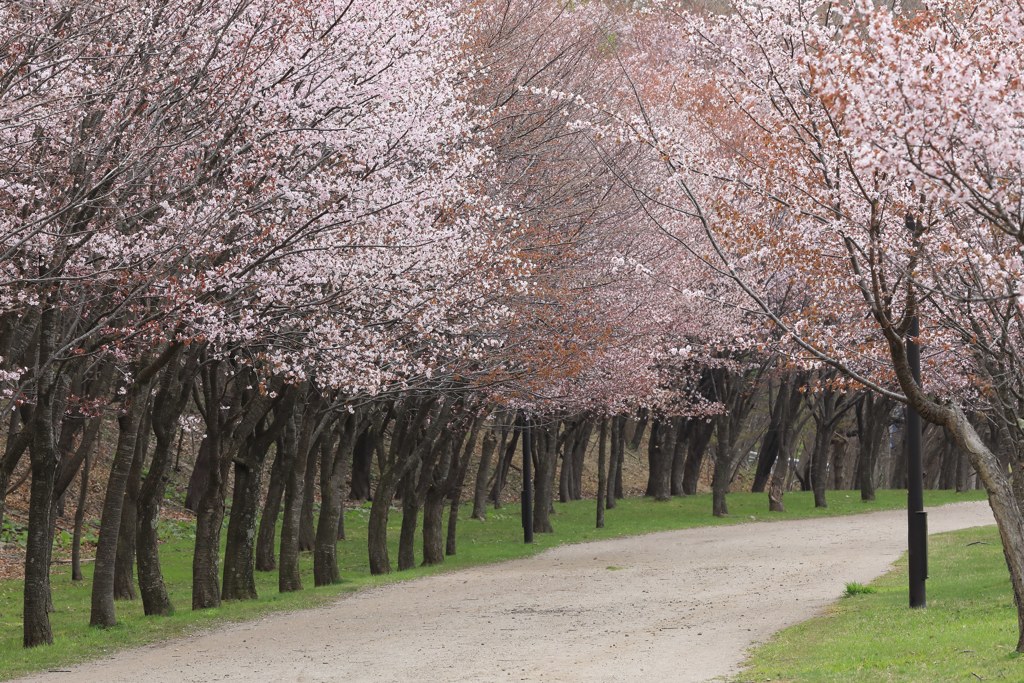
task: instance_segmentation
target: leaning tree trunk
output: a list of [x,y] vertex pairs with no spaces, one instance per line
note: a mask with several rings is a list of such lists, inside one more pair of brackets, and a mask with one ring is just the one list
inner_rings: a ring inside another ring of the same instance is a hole
[[276,449],[275,457],[272,466],[265,500],[260,518],[257,534],[255,553],[255,571],[273,571],[276,567],[275,548],[277,523],[282,501],[284,488],[284,479],[288,476],[281,456],[282,446],[279,440]]
[[85,514],[85,507],[87,499],[92,456],[90,451],[83,463],[81,472],[79,493],[74,520],[74,526],[72,544],[72,555],[71,559],[72,581],[83,581],[81,566],[81,545]]
[[316,532],[314,552],[314,586],[322,586],[341,582],[340,572],[337,561],[337,536],[343,509],[343,485],[346,477],[356,423],[354,416],[346,416],[339,428],[339,432],[336,449],[322,448],[321,471],[321,509]]
[[475,482],[473,507],[471,519],[485,520],[486,516],[487,483],[491,475],[491,462],[497,446],[497,439],[492,430],[488,429],[484,435],[482,442],[481,457]]
[[124,499],[135,451],[139,428],[149,391],[149,383],[136,380],[128,392],[121,414],[118,418],[119,436],[108,482],[101,520],[100,533],[95,558],[90,622],[91,626],[112,627],[117,623],[114,601],[114,578],[116,558]]
[[688,444],[686,462],[684,467],[683,490],[684,495],[696,495],[698,488],[703,462],[714,428],[714,424],[710,422],[700,422],[695,426]]
[[136,545],[140,593],[146,615],[170,615],[173,610],[163,578],[159,558],[157,525],[172,461],[171,452],[178,421],[188,400],[192,382],[193,363],[188,363],[180,370],[169,368],[161,382],[160,390],[153,401],[151,422],[155,440],[155,447],[149,470],[140,492]]
[[[456,554],[457,546],[457,527],[463,491],[469,468],[469,463],[475,451],[479,433],[483,421],[482,418],[476,418],[473,423],[469,436],[463,448],[462,458],[451,467],[451,475],[446,483],[446,489],[449,493],[450,502],[445,544],[445,556],[452,556]],[[487,449],[486,436],[485,436],[483,448]]]
[[520,435],[519,430],[513,430],[510,439],[506,445],[500,460],[499,466],[496,472],[494,485],[492,489],[491,496],[495,509],[501,509],[501,495],[503,491],[507,480],[507,476],[514,458]]
[[122,506],[121,521],[115,559],[114,588],[114,600],[132,600],[136,598],[134,573],[138,519],[138,507],[141,484],[142,471],[148,451],[150,423],[148,412],[142,417],[135,445],[135,450],[130,469]]
[[641,409],[636,419],[630,441],[630,448],[635,451],[639,449],[649,420],[649,411],[646,409]]
[[316,527],[314,509],[316,494],[316,478],[319,468],[312,463],[306,469],[303,487],[303,500],[300,512],[299,547],[300,551],[314,551],[315,543]]

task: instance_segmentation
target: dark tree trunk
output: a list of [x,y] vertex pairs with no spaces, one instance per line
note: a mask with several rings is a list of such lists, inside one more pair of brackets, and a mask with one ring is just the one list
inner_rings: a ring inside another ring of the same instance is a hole
[[169,615],[174,611],[163,579],[159,558],[157,525],[171,466],[171,452],[178,421],[187,403],[192,384],[195,365],[193,357],[180,368],[175,363],[166,370],[151,409],[151,423],[155,441],[154,453],[149,470],[139,495],[139,516],[137,528],[137,555],[140,593],[146,615]]
[[122,507],[121,521],[115,561],[114,594],[115,600],[132,600],[136,598],[134,573],[138,520],[138,507],[141,485],[142,470],[145,464],[149,443],[150,420],[147,412],[142,418],[140,424]]
[[713,505],[713,515],[717,517],[728,516],[728,510],[726,496],[728,491],[733,470],[733,457],[732,448],[734,441],[730,416],[726,415],[717,418],[717,442],[712,483]]
[[423,508],[423,565],[427,566],[440,564],[444,562],[443,516],[445,499],[443,493],[432,489],[427,493]]
[[371,473],[375,439],[369,426],[359,436],[354,445],[352,464],[351,484],[349,499],[361,501],[368,500],[371,493]]
[[535,428],[531,430],[535,440],[535,471],[533,528],[535,533],[554,533],[550,518],[551,507],[553,502],[555,468],[558,454],[558,423],[556,422],[549,426]]
[[[620,430],[619,440],[617,449],[618,454],[615,460],[615,466],[614,477],[609,479],[609,484],[612,485],[614,500],[620,500],[625,497],[624,492],[623,471],[626,441],[625,436],[625,422]],[[613,505],[608,507],[615,507]]]
[[857,475],[862,501],[875,501],[875,473],[883,440],[888,435],[890,405],[887,401],[871,392],[866,392],[856,406],[856,416],[859,440],[861,449]]
[[698,489],[704,456],[707,450],[714,428],[713,422],[697,422],[693,429],[687,447],[687,459],[684,467],[683,486],[683,495],[695,495]]
[[646,409],[641,409],[635,422],[630,442],[630,448],[635,451],[639,449],[642,441],[649,418],[649,411]]
[[136,379],[127,393],[121,414],[118,418],[119,437],[106,490],[94,567],[90,625],[110,628],[117,623],[114,602],[115,567],[124,498],[136,449],[136,441],[149,390],[149,382]]
[[671,497],[671,484],[672,462],[674,455],[677,425],[672,421],[665,419],[655,419],[651,427],[648,445],[648,455],[649,473],[647,487],[645,495],[653,497],[656,501],[668,501]]
[[93,456],[89,453],[83,463],[81,472],[79,493],[74,520],[74,526],[72,544],[72,555],[71,560],[72,580],[77,582],[84,580],[81,568],[81,546],[85,515],[85,509],[88,493],[91,464]]
[[[50,534],[52,503],[58,458],[55,445],[54,414],[55,395],[58,385],[54,369],[51,365],[42,373],[30,424],[27,428],[31,430],[30,460],[32,476],[30,488],[29,518],[25,565],[23,608],[23,647],[32,647],[53,643],[53,638],[49,615],[49,557],[51,542]],[[39,358],[44,361],[49,360],[53,347],[56,330],[56,309],[50,306],[42,315],[39,345]]]
[[391,568],[387,545],[387,526],[390,507],[395,495],[395,484],[390,476],[382,474],[377,484],[377,488],[373,495],[368,524],[368,550],[370,570],[372,575],[386,574],[391,572]]
[[828,425],[819,423],[816,432],[812,454],[810,479],[816,508],[827,508],[826,489],[828,480],[829,454],[832,432]]
[[520,436],[519,430],[513,430],[510,439],[505,447],[497,473],[491,497],[494,504],[495,509],[500,509],[501,505],[501,495],[504,489],[507,478],[516,450]]
[[300,510],[299,551],[312,551],[315,546],[315,522],[314,509],[316,494],[316,479],[319,468],[319,454],[309,456],[317,459],[308,463],[303,484],[303,500]]
[[395,409],[395,423],[390,446],[386,458],[381,448],[382,467],[377,490],[374,495],[368,527],[368,546],[371,574],[389,573],[391,568],[387,548],[387,527],[388,511],[399,482],[420,463],[425,454],[434,449],[435,442],[442,431],[448,427],[449,419],[454,403],[450,401],[441,402],[436,399],[424,401],[418,405],[411,404]]
[[9,490],[10,478],[30,445],[32,432],[30,423],[31,415],[31,407],[25,405],[20,410],[12,411],[8,429],[4,455],[0,463],[0,527],[2,527],[5,515],[6,505],[6,496]]
[[591,437],[595,425],[593,420],[588,418],[583,424],[581,433],[576,441],[575,447],[573,453],[573,476],[571,480],[570,493],[572,500],[582,500],[582,483],[586,454],[589,447]]
[[219,581],[219,553],[221,532],[224,515],[224,490],[217,491],[215,487],[207,486],[203,496],[198,503],[195,545],[193,559],[193,577],[192,606],[194,610],[219,607],[221,603]]
[[[257,598],[254,571],[254,532],[256,528],[258,503],[261,486],[261,472],[257,460],[261,460],[250,455],[247,462],[235,461],[234,466],[234,479],[231,510],[228,521],[221,596],[221,600],[249,600]],[[252,450],[252,445],[245,450]]]
[[598,479],[596,501],[596,528],[604,528],[605,524],[605,512],[607,489],[606,458],[606,447],[607,419],[603,417],[600,421],[599,431],[598,456]]
[[[220,607],[219,560],[221,532],[225,509],[226,479],[229,473],[230,459],[210,455],[211,466],[206,470],[211,480],[202,486],[203,494],[197,503],[196,538],[194,543],[192,602],[193,610]],[[220,448],[219,430],[215,433],[208,423],[207,433],[200,445],[198,461],[202,459],[204,450],[216,454]]]
[[398,570],[402,571],[415,567],[415,559],[414,544],[420,507],[416,496],[414,471],[407,474],[399,488],[402,492],[402,517],[400,531],[398,554]]
[[299,530],[305,473],[311,454],[319,452],[319,440],[315,440],[312,433],[314,428],[313,409],[309,406],[300,406],[303,413],[297,435],[295,422],[286,423],[283,444],[286,464],[282,465],[286,471],[283,514],[280,547],[279,592],[297,591],[303,589],[299,565]]
[[490,478],[491,463],[497,444],[497,439],[492,430],[488,429],[484,435],[482,442],[481,457],[475,483],[472,519],[485,520],[486,514],[487,484]]
[[796,439],[798,430],[797,421],[800,412],[802,380],[799,376],[790,376],[783,383],[777,398],[781,406],[778,432],[778,452],[769,486],[769,512],[784,512],[784,494],[788,485],[790,462],[793,456],[793,445]]
[[445,542],[445,556],[452,556],[456,554],[457,548],[457,527],[462,495],[468,473],[470,461],[475,451],[478,437],[483,422],[482,418],[476,418],[473,422],[470,434],[463,448],[462,457],[452,466],[450,475],[446,484],[446,488],[449,493],[450,504]]
[[217,467],[217,454],[210,448],[203,448],[201,443],[189,481],[184,506],[188,510],[198,514],[200,501],[205,494],[211,480],[215,478],[212,473],[213,469]]
[[458,434],[454,439],[447,435],[439,441],[431,458],[425,463],[416,500],[423,500],[424,519],[422,536],[423,544],[423,565],[433,565],[444,563],[443,513],[446,494],[449,489],[452,468],[458,466],[457,462],[453,464],[454,455],[462,441],[462,435]]
[[670,480],[670,495],[675,496],[685,495],[684,482],[686,457],[688,448],[688,443],[693,425],[692,420],[679,418],[674,446],[672,453]]
[[784,404],[788,399],[789,385],[784,380],[780,384],[771,413],[769,424],[761,443],[758,454],[757,465],[751,491],[755,493],[764,492],[777,457],[779,453],[779,431],[784,428],[783,422]]
[[255,539],[263,470],[267,454],[271,446],[282,435],[286,424],[293,419],[295,390],[285,388],[273,411],[273,420],[265,430],[256,428],[234,458],[234,482],[231,513],[228,522],[221,600],[248,600],[257,598],[255,582]]
[[347,474],[353,445],[358,427],[356,417],[348,414],[340,421],[336,449],[322,449],[321,468],[321,509],[316,532],[314,555],[314,583],[317,587],[340,582],[341,578],[337,560],[337,535],[343,513],[343,487]]
[[277,444],[275,456],[271,469],[267,492],[258,528],[255,553],[255,570],[260,571],[273,571],[276,567],[275,551],[276,531],[277,523],[283,497],[285,479],[288,475],[282,457],[282,447],[280,439]]
[[571,484],[573,477],[573,469],[574,463],[573,456],[575,441],[581,426],[579,423],[573,424],[569,422],[566,431],[566,440],[564,449],[562,450],[561,465],[559,476],[559,502],[566,503],[572,499],[571,490]]
[[614,487],[614,480],[617,460],[621,456],[620,446],[623,442],[623,431],[627,417],[620,415],[611,418],[610,433],[610,447],[608,457],[608,466],[605,485],[605,510],[615,509],[616,501]]

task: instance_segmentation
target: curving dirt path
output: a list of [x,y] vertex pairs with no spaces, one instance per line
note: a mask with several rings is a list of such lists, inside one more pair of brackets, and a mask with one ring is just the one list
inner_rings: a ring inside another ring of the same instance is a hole
[[[847,581],[867,582],[884,572],[906,547],[906,513],[880,512],[855,516],[695,529],[561,547],[528,559],[455,572],[358,592],[324,608],[274,616],[177,641],[131,650],[97,662],[23,680],[73,683],[255,681],[319,682],[332,681],[705,681],[735,672],[747,648],[785,627],[811,617],[840,595]],[[987,503],[963,503],[929,510],[929,529],[933,533],[993,523]]]

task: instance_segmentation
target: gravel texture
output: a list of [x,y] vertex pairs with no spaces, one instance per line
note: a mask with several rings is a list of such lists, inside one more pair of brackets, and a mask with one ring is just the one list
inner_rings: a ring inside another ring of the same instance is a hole
[[[906,548],[906,513],[879,512],[855,516],[703,528],[559,547],[528,559],[459,571],[358,592],[320,609],[277,615],[183,639],[132,650],[60,673],[50,673],[23,680],[39,681],[179,683],[217,681],[285,681],[292,682],[359,681],[705,681],[737,673],[747,650],[780,629],[814,616],[842,594],[847,581],[867,582],[884,573]],[[994,523],[987,503],[963,503],[931,509],[928,529],[933,533]]]

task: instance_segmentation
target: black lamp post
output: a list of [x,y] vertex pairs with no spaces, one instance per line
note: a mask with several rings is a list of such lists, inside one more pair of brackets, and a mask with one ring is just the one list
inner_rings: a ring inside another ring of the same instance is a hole
[[[908,537],[909,559],[909,604],[911,608],[922,608],[926,606],[927,548],[927,514],[924,510],[923,495],[922,440],[921,417],[909,403],[906,410],[906,434],[908,490]],[[919,320],[916,314],[910,318],[906,349],[907,359],[915,383],[921,386],[920,346],[917,340],[920,333]],[[908,214],[906,224],[916,238],[921,229],[920,222]]]
[[530,543],[534,542],[533,517],[533,492],[532,469],[532,437],[529,417],[524,416],[521,423],[522,427],[522,441],[523,463],[522,469],[523,479],[521,498],[521,515],[524,539],[524,543]]

